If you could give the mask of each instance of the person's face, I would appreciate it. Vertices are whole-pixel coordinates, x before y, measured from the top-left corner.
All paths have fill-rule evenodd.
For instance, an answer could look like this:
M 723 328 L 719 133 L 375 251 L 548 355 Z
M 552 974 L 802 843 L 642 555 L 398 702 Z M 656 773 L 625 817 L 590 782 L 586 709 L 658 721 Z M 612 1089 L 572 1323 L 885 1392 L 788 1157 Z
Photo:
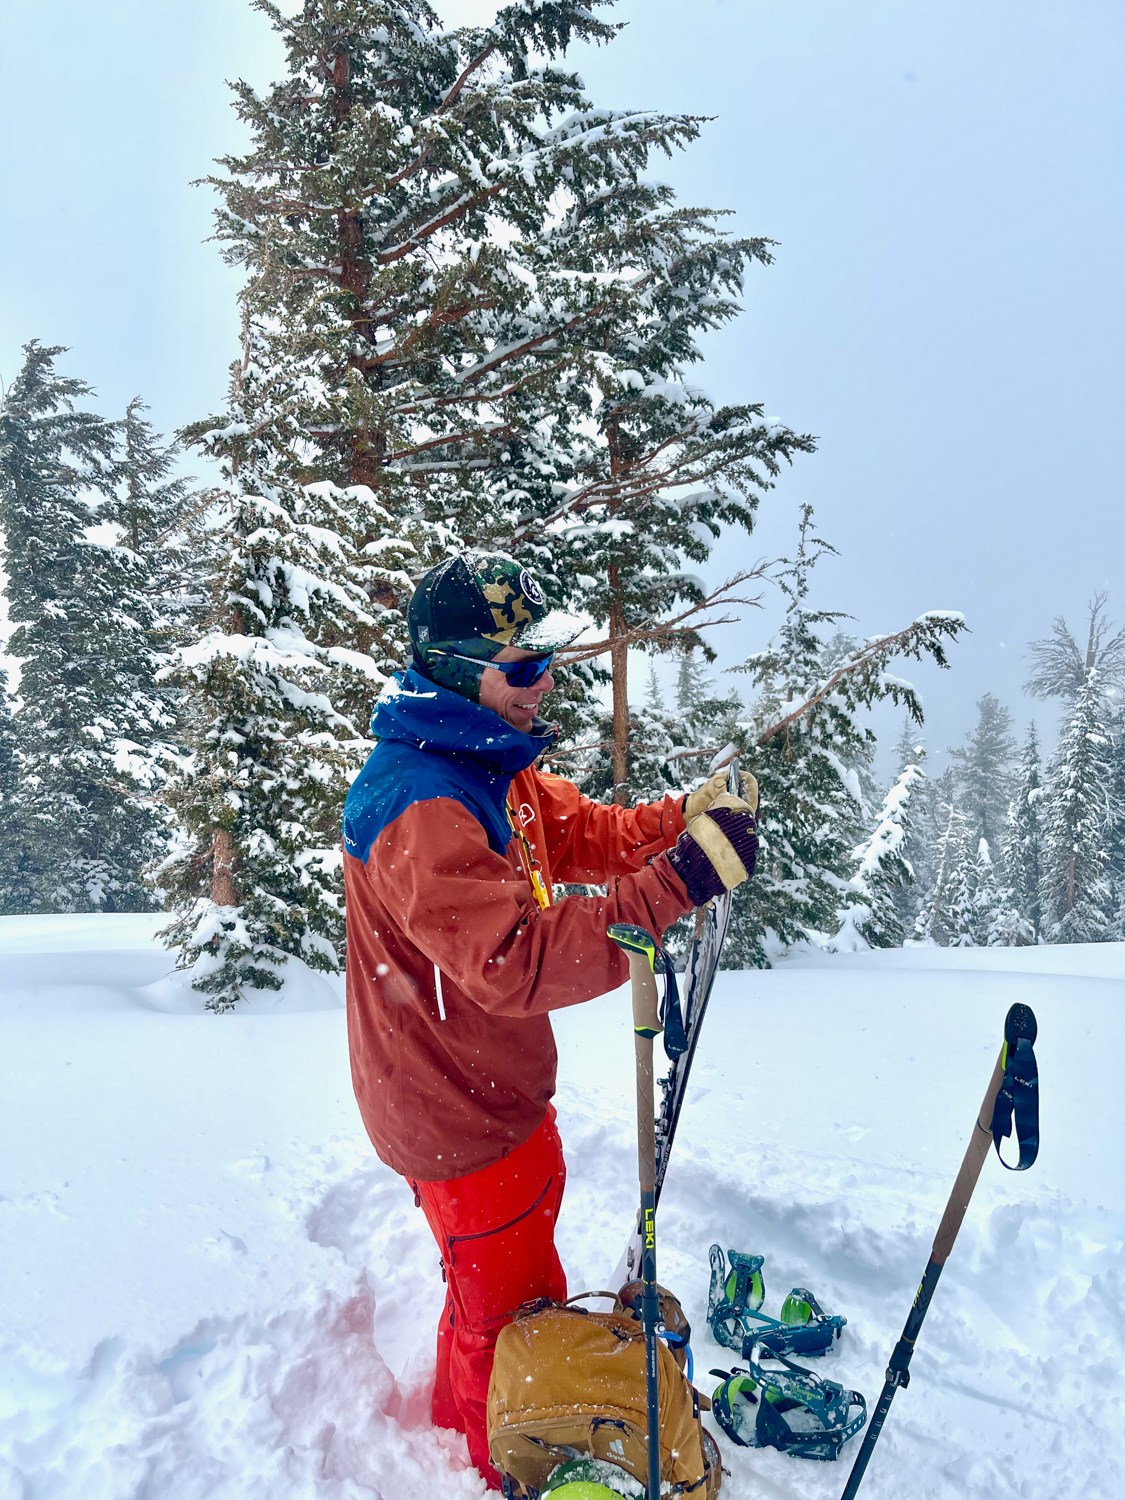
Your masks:
M 510 685 L 504 673 L 491 667 L 485 667 L 482 673 L 479 692 L 479 701 L 481 705 L 492 710 L 513 727 L 525 733 L 529 733 L 542 700 L 553 688 L 554 680 L 549 670 L 530 686 L 518 687 Z M 503 662 L 534 659 L 542 654 L 509 646 L 500 651 L 493 660 Z

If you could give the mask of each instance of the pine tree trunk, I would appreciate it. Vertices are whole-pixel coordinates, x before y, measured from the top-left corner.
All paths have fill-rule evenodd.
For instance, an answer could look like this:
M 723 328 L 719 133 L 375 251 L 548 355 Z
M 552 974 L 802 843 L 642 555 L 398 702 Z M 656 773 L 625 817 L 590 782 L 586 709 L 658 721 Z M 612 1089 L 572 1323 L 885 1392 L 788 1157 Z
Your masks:
M 211 900 L 215 905 L 232 907 L 237 905 L 237 897 L 233 876 L 234 858 L 233 843 L 230 831 L 218 829 L 213 832 L 211 862 L 212 868 L 211 891 Z
M 628 647 L 624 639 L 625 624 L 618 601 L 616 574 L 616 567 L 609 568 L 609 581 L 614 600 L 609 616 L 609 636 L 613 643 L 610 650 L 612 689 L 612 760 L 615 803 L 625 803 L 624 786 L 628 778 L 629 766 L 628 746 L 629 734 L 628 684 L 627 679 Z
M 612 760 L 614 791 L 614 801 L 623 805 L 625 801 L 624 787 L 629 775 L 629 762 L 628 649 L 625 639 L 626 627 L 619 570 L 612 562 L 607 570 L 611 602 L 608 623 L 609 628 L 612 693 Z M 620 472 L 619 432 L 616 422 L 611 420 L 606 429 L 611 474 L 615 476 Z M 619 507 L 619 500 L 611 500 L 608 507 L 610 514 L 615 514 Z
M 362 210 L 347 206 L 337 213 L 340 262 L 340 287 L 354 299 L 351 315 L 352 325 L 365 341 L 371 342 L 371 321 L 367 305 L 372 276 L 372 266 L 363 257 L 364 233 Z M 381 433 L 374 433 L 362 422 L 348 437 L 348 484 L 376 487 L 383 464 L 384 446 Z M 341 126 L 351 113 L 350 70 L 351 57 L 342 49 L 335 53 L 333 60 L 333 117 L 337 126 Z M 364 374 L 362 355 L 352 352 L 348 362 Z

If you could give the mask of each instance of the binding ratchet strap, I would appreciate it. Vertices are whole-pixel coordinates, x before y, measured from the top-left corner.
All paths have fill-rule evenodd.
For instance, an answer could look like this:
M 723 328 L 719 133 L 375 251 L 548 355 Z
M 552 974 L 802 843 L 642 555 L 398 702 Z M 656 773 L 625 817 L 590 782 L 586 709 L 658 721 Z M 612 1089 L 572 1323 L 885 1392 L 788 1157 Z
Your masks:
M 793 1288 L 783 1302 L 780 1319 L 760 1312 L 764 1300 L 763 1257 L 746 1255 L 734 1250 L 729 1251 L 730 1269 L 728 1274 L 721 1248 L 716 1244 L 710 1249 L 711 1277 L 708 1305 L 708 1323 L 717 1341 L 747 1357 L 755 1342 L 767 1352 L 779 1356 L 792 1353 L 814 1356 L 825 1354 L 840 1337 L 847 1317 L 826 1314 L 813 1294 L 804 1288 Z
M 722 1430 L 738 1445 L 749 1447 L 775 1447 L 796 1457 L 824 1461 L 836 1460 L 844 1444 L 861 1429 L 867 1418 L 866 1402 L 862 1394 L 821 1378 L 784 1357 L 762 1353 L 784 1368 L 769 1370 L 751 1356 L 747 1356 L 749 1370 L 711 1371 L 724 1379 L 712 1397 L 712 1411 Z
M 1006 1019 L 1003 1055 L 1003 1079 L 996 1099 L 991 1125 L 991 1132 L 999 1159 L 1008 1170 L 1027 1170 L 1036 1160 L 1039 1144 L 1039 1096 L 1037 1064 L 1033 1049 L 1037 1034 L 1037 1023 L 1029 1006 L 1018 1004 L 1012 1006 Z M 1019 1160 L 1014 1164 L 1004 1161 L 1000 1143 L 1014 1132 L 1019 1150 Z

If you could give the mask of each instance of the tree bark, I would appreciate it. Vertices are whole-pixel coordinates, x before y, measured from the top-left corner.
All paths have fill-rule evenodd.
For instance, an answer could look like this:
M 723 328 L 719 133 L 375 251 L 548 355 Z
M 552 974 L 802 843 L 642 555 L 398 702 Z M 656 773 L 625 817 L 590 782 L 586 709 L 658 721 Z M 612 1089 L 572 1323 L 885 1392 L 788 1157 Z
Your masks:
M 610 609 L 609 625 L 612 691 L 612 764 L 614 788 L 614 801 L 622 805 L 625 801 L 624 785 L 628 778 L 629 767 L 628 746 L 630 724 L 629 719 L 627 670 L 628 662 L 628 646 L 625 623 L 620 606 L 616 567 L 611 565 L 609 571 L 610 590 L 614 601 Z
M 612 697 L 612 766 L 615 803 L 625 805 L 624 785 L 628 779 L 629 765 L 628 650 L 628 639 L 619 570 L 612 562 L 607 571 L 610 596 L 608 631 L 610 646 Z M 622 469 L 617 421 L 611 419 L 606 428 L 611 477 L 616 477 Z M 607 505 L 610 515 L 614 515 L 620 507 L 620 500 L 610 498 Z
M 233 875 L 234 863 L 233 841 L 229 830 L 218 829 L 213 832 L 211 863 L 212 867 L 211 898 L 213 903 L 220 906 L 234 907 L 238 904 Z

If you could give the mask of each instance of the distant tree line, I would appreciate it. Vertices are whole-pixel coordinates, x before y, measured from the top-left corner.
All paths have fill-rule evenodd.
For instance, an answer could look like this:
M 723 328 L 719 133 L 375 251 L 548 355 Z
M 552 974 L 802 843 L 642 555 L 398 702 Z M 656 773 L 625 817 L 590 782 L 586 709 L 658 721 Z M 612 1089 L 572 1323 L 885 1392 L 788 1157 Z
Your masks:
M 234 88 L 248 150 L 217 164 L 218 238 L 243 273 L 240 346 L 224 407 L 166 442 L 147 425 L 139 399 L 115 422 L 89 410 L 89 387 L 57 371 L 60 350 L 32 343 L 0 406 L 0 533 L 18 684 L 0 684 L 0 911 L 170 910 L 167 938 L 212 1008 L 225 1009 L 250 988 L 276 988 L 289 958 L 334 971 L 344 958 L 338 829 L 345 790 L 364 756 L 371 700 L 405 657 L 404 608 L 416 577 L 450 550 L 477 545 L 526 559 L 555 601 L 589 615 L 594 629 L 560 676 L 558 765 L 595 794 L 624 801 L 693 783 L 719 743 L 739 742 L 766 788 L 761 873 L 740 908 L 731 960 L 754 964 L 806 936 L 879 943 L 960 935 L 948 890 L 988 891 L 981 855 L 1035 936 L 1077 932 L 1058 915 L 1103 900 L 1081 853 L 1061 875 L 1055 853 L 1104 819 L 1084 792 L 1045 823 L 1035 911 L 1015 875 L 1005 732 L 993 722 L 993 781 L 958 759 L 954 781 L 929 783 L 911 748 L 888 796 L 876 789 L 866 707 L 887 698 L 922 716 L 915 693 L 889 669 L 896 657 L 943 656 L 960 617 L 931 614 L 876 642 L 850 640 L 840 615 L 810 608 L 810 571 L 828 548 L 802 510 L 795 553 L 774 572 L 788 609 L 777 643 L 744 663 L 749 702 L 709 681 L 707 630 L 747 599 L 759 576 L 740 574 L 710 593 L 699 579 L 720 535 L 751 531 L 759 501 L 812 439 L 766 417 L 756 401 L 718 407 L 687 379 L 705 333 L 733 319 L 746 272 L 771 261 L 769 241 L 726 234 L 719 213 L 687 208 L 648 169 L 698 136 L 700 118 L 595 108 L 561 54 L 572 40 L 610 43 L 618 28 L 599 17 L 611 0 L 554 0 L 502 7 L 492 25 L 443 31 L 426 0 L 307 0 L 294 15 L 253 0 L 286 43 L 286 71 L 266 92 Z M 1092 785 L 1115 758 L 1105 639 L 1100 666 L 1072 692 L 1106 735 L 1101 759 L 1067 772 Z M 678 701 L 629 704 L 629 652 L 674 663 Z M 1045 771 L 1042 795 L 1019 794 L 1026 862 L 1059 777 Z M 181 445 L 215 461 L 219 483 L 202 492 L 177 477 Z M 1117 891 L 1113 847 L 1097 879 Z

